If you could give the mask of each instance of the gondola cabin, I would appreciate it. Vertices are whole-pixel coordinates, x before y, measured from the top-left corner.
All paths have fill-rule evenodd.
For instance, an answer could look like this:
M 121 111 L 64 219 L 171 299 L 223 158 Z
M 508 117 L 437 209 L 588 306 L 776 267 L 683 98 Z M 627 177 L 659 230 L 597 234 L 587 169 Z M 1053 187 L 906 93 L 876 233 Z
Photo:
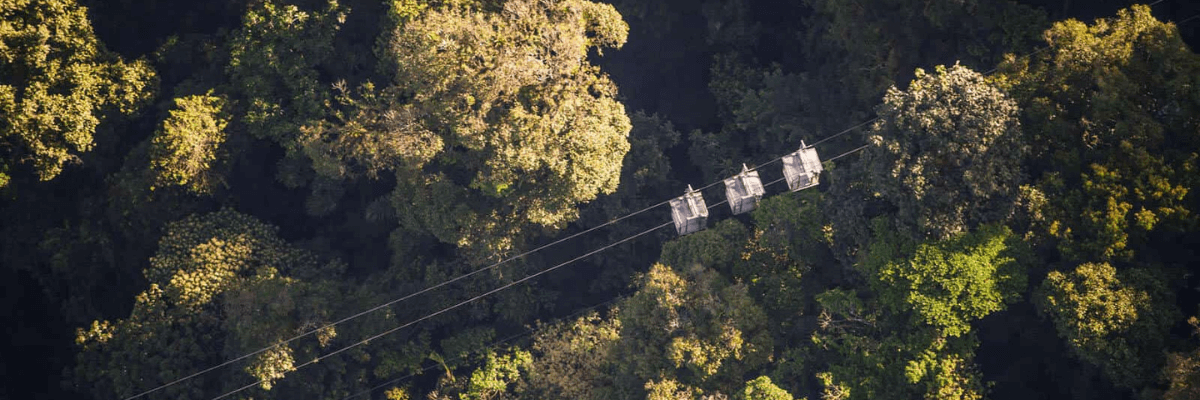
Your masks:
M 679 235 L 685 235 L 702 230 L 706 227 L 706 222 L 708 214 L 708 209 L 700 192 L 695 192 L 689 184 L 687 190 L 684 195 L 669 201 L 672 213 L 673 221 Z
M 732 211 L 734 215 L 745 213 L 754 210 L 765 192 L 761 180 L 757 171 L 749 171 L 747 167 L 743 163 L 743 171 L 737 175 L 724 180 L 726 195 L 727 199 Z
M 794 192 L 820 184 L 819 183 L 819 176 L 823 169 L 822 165 L 815 148 L 804 145 L 803 141 L 800 149 L 783 157 L 784 173 L 789 189 Z

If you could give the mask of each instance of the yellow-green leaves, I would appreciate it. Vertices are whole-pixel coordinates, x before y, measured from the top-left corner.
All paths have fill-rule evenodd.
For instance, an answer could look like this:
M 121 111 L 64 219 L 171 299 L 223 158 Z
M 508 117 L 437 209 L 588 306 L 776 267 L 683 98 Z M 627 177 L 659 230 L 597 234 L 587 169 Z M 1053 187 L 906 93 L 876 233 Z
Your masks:
M 395 23 L 402 23 L 416 19 L 429 8 L 428 2 L 416 0 L 391 0 L 389 3 L 389 16 Z
M 131 114 L 151 96 L 156 80 L 154 71 L 143 61 L 128 63 L 104 49 L 95 36 L 85 10 L 72 0 L 56 0 L 36 1 L 21 0 L 0 2 L 0 150 L 8 154 L 0 164 L 0 188 L 10 181 L 9 173 L 16 164 L 30 164 L 40 180 L 49 180 L 58 175 L 67 163 L 78 162 L 80 153 L 87 152 L 94 146 L 93 135 L 108 111 Z
M 384 172 L 400 173 L 407 175 L 417 173 L 444 148 L 443 139 L 422 125 L 418 108 L 408 104 L 401 104 L 403 100 L 395 90 L 379 91 L 372 84 L 368 83 L 360 87 L 357 93 L 349 93 L 342 83 L 334 87 L 339 90 L 337 98 L 339 106 L 346 111 L 334 113 L 337 122 L 319 121 L 302 128 L 298 143 L 302 151 L 312 162 L 313 168 L 318 175 L 332 179 L 340 180 L 362 176 L 374 179 Z
M 382 67 L 393 76 L 393 86 L 383 89 L 391 96 L 380 112 L 411 116 L 404 129 L 369 133 L 388 135 L 387 142 L 415 142 L 437 155 L 430 161 L 471 191 L 462 193 L 472 215 L 462 218 L 475 226 L 424 217 L 430 204 L 418 199 L 434 187 L 420 183 L 431 176 L 391 166 L 400 180 L 413 182 L 416 192 L 401 193 L 412 206 L 397 209 L 420 224 L 411 227 L 434 233 L 440 240 L 476 249 L 483 254 L 496 254 L 510 249 L 501 236 L 529 225 L 557 228 L 576 218 L 576 207 L 602 193 L 613 193 L 618 183 L 622 160 L 629 147 L 626 137 L 631 127 L 622 105 L 616 101 L 616 86 L 587 60 L 589 49 L 620 46 L 626 38 L 627 27 L 612 7 L 580 0 L 509 0 L 492 7 L 476 7 L 466 3 L 428 8 L 417 18 L 401 23 L 396 21 L 391 34 L 380 44 Z M 365 154 L 354 154 L 348 159 L 369 159 Z M 399 2 L 392 8 L 412 10 Z M 502 213 L 492 213 L 498 208 L 512 208 Z
M 620 49 L 627 40 L 629 28 L 615 8 L 609 4 L 584 1 L 575 4 L 583 10 L 582 15 L 587 24 L 588 38 L 588 46 L 595 48 L 602 56 L 604 48 L 613 48 Z
M 820 329 L 813 333 L 812 341 L 818 348 L 829 352 L 830 364 L 827 371 L 818 373 L 817 377 L 824 386 L 824 398 L 849 399 L 910 399 L 914 398 L 976 400 L 982 398 L 984 387 L 981 374 L 974 364 L 974 348 L 977 344 L 971 334 L 958 337 L 946 337 L 936 330 L 925 327 L 898 327 L 875 321 L 878 315 L 859 316 L 861 305 L 854 293 L 835 289 L 818 296 L 817 300 L 823 308 Z
M 970 323 L 996 311 L 1004 309 L 1006 304 L 1019 299 L 1026 282 L 1025 263 L 1029 256 L 1028 249 L 1006 226 L 984 225 L 975 231 L 946 240 L 919 244 L 911 256 L 891 259 L 877 269 L 878 289 L 885 304 L 897 311 L 912 309 L 919 322 L 938 328 L 943 335 L 954 337 L 970 332 Z M 878 249 L 880 245 L 873 245 L 871 249 Z
M 530 369 L 523 391 L 534 398 L 554 398 L 588 400 L 600 400 L 613 398 L 612 367 L 617 364 L 614 349 L 620 337 L 621 321 L 611 316 L 602 319 L 597 313 L 593 312 L 576 319 L 549 326 L 539 327 L 531 349 L 534 355 L 534 367 Z
M 267 351 L 256 356 L 245 368 L 246 372 L 258 379 L 263 381 L 260 386 L 265 390 L 269 390 L 273 387 L 274 381 L 283 378 L 286 373 L 295 370 L 294 361 L 290 349 L 283 347 L 274 347 Z
M 1070 338 L 1073 345 L 1086 347 L 1095 339 L 1107 336 L 1115 331 L 1122 331 L 1129 328 L 1138 316 L 1137 308 L 1139 303 L 1144 304 L 1150 303 L 1147 292 L 1128 287 L 1118 279 L 1114 268 L 1107 264 L 1082 264 L 1072 272 L 1067 274 L 1056 271 L 1050 272 L 1042 286 L 1049 291 L 1042 300 L 1048 311 L 1054 314 L 1057 322 L 1070 325 L 1061 330 L 1065 332 L 1076 332 L 1081 336 Z
M 1043 211 L 1051 237 L 1057 238 L 1060 251 L 1071 262 L 1131 261 L 1152 232 L 1179 232 L 1195 220 L 1195 212 L 1189 208 L 1185 197 L 1197 186 L 1195 168 L 1200 138 L 1195 135 L 1200 104 L 1194 101 L 1200 88 L 1200 57 L 1185 45 L 1174 25 L 1158 21 L 1144 5 L 1121 10 L 1116 17 L 1087 24 L 1073 20 L 1057 23 L 1044 34 L 1051 47 L 1027 63 L 1013 61 L 1006 65 L 1001 80 L 1023 107 L 1026 136 L 1034 150 L 1030 163 L 1041 176 L 1037 187 L 1049 196 Z
M 624 303 L 620 312 L 622 369 L 643 380 L 676 376 L 684 383 L 703 388 L 715 387 L 720 382 L 740 381 L 741 373 L 768 362 L 774 347 L 767 330 L 765 312 L 748 296 L 745 285 L 725 283 L 715 271 L 697 265 L 688 268 L 688 272 L 680 273 L 656 263 L 641 280 L 639 291 Z
M 466 392 L 461 396 L 465 400 L 484 400 L 497 398 L 506 391 L 509 385 L 519 379 L 522 372 L 528 369 L 532 361 L 532 356 L 528 352 L 516 350 L 509 354 L 499 355 L 490 350 L 486 355 L 483 367 L 473 372 L 468 383 Z
M 315 66 L 332 56 L 332 39 L 344 20 L 346 10 L 339 6 L 336 1 L 329 1 L 325 10 L 309 13 L 293 5 L 281 5 L 271 1 L 255 2 L 244 18 L 241 28 L 233 33 L 229 43 L 230 59 L 227 69 L 232 96 L 244 102 L 244 118 L 250 133 L 256 137 L 276 140 L 289 149 L 302 126 L 319 117 L 324 113 L 329 97 L 328 87 L 319 83 Z
M 230 209 L 194 216 L 169 224 L 145 275 L 151 283 L 149 289 L 138 295 L 130 317 L 113 322 L 97 321 L 86 331 L 80 330 L 76 341 L 82 348 L 79 358 L 79 383 L 94 388 L 98 397 L 126 397 L 145 389 L 189 374 L 212 359 L 214 349 L 224 358 L 231 358 L 277 343 L 301 330 L 318 326 L 328 318 L 327 308 L 334 293 L 327 282 L 316 279 L 335 279 L 336 270 L 318 269 L 312 256 L 287 244 L 276 236 L 276 228 Z M 262 388 L 267 389 L 295 367 L 296 350 L 310 350 L 313 344 L 293 344 L 271 348 L 253 358 L 240 370 L 264 381 Z M 172 398 L 198 398 L 204 380 L 193 380 L 167 391 Z M 336 334 L 331 328 L 317 332 L 317 346 L 327 346 Z M 229 378 L 241 372 L 235 369 L 225 376 Z
M 1168 382 L 1168 389 L 1163 395 L 1163 400 L 1188 400 L 1200 398 L 1200 347 L 1187 352 L 1173 353 L 1168 354 L 1167 363 L 1162 375 Z M 1189 326 L 1191 324 L 1193 339 L 1200 334 L 1200 321 L 1194 316 L 1188 319 Z
M 981 399 L 984 392 L 982 377 L 974 361 L 974 350 L 977 345 L 971 323 L 1018 300 L 1025 289 L 1028 248 L 1006 226 L 985 223 L 972 232 L 956 234 L 949 239 L 918 242 L 892 228 L 884 216 L 873 219 L 874 238 L 861 260 L 860 271 L 868 277 L 874 296 L 859 298 L 863 293 L 841 289 L 829 290 L 814 297 L 822 309 L 818 319 L 820 329 L 812 335 L 813 344 L 833 352 L 828 374 L 823 379 L 828 396 L 855 399 L 929 398 L 944 399 Z
M 225 102 L 223 98 L 210 95 L 194 95 L 175 99 L 175 107 L 161 125 L 151 140 L 150 154 L 152 171 L 157 185 L 174 185 L 183 186 L 195 193 L 204 194 L 211 193 L 222 181 L 221 173 L 214 164 L 218 162 L 221 147 L 227 139 L 225 129 L 231 119 L 224 110 Z
M 761 376 L 747 382 L 745 388 L 734 398 L 738 400 L 794 400 L 791 394 L 775 385 L 768 376 Z
M 1153 378 L 1162 362 L 1163 339 L 1177 314 L 1162 278 L 1147 270 L 1132 270 L 1119 272 L 1111 265 L 1104 263 L 1085 263 L 1066 273 L 1053 270 L 1042 284 L 1040 294 L 1036 299 L 1041 311 L 1050 316 L 1061 336 L 1066 339 L 1074 353 L 1084 360 L 1099 366 L 1104 373 L 1117 384 L 1126 387 L 1137 387 L 1142 383 Z
M 667 378 L 648 381 L 644 387 L 647 393 L 646 400 L 686 400 L 702 398 L 703 391 L 697 388 L 684 384 L 682 384 L 673 379 Z

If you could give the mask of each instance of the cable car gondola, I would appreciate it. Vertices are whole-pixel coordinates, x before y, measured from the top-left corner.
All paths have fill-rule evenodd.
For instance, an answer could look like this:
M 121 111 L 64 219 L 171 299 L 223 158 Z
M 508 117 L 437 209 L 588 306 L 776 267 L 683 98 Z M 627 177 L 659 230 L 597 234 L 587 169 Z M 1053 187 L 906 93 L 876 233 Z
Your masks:
M 679 235 L 681 236 L 696 232 L 705 229 L 708 215 L 708 209 L 700 192 L 694 191 L 689 183 L 687 190 L 684 195 L 669 201 L 672 212 L 672 216 L 674 224 Z
M 743 163 L 743 171 L 737 175 L 724 180 L 726 191 L 726 196 L 732 212 L 736 215 L 751 211 L 755 209 L 759 200 L 762 198 L 765 192 L 761 180 L 757 171 L 750 171 Z
M 784 173 L 789 189 L 793 192 L 815 186 L 819 184 L 819 176 L 823 169 L 822 165 L 816 150 L 814 147 L 807 146 L 801 140 L 801 148 L 795 152 L 782 157 L 784 168 Z

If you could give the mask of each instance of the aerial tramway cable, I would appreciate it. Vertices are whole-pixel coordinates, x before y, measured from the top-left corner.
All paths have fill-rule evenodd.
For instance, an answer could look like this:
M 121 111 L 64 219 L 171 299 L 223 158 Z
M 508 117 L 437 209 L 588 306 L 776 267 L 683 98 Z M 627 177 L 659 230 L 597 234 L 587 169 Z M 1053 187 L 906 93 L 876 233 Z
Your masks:
M 339 320 L 304 332 L 277 343 L 220 363 L 126 398 L 123 400 L 133 400 L 183 382 L 284 345 L 288 344 L 326 329 L 331 328 L 401 302 L 473 276 L 485 271 L 494 269 L 502 265 L 599 229 L 651 210 L 669 203 L 670 199 L 646 207 L 632 213 L 613 219 L 601 224 L 505 259 L 485 267 L 441 282 L 409 294 L 378 305 Z M 860 127 L 874 120 L 869 120 L 818 141 L 817 144 L 844 134 Z M 748 170 L 753 171 L 782 160 L 783 155 L 754 166 Z M 705 190 L 723 182 L 723 180 L 718 180 L 695 190 L 698 192 Z
M 440 366 L 440 364 L 435 364 L 420 369 L 416 372 L 400 377 L 392 379 L 343 398 L 342 400 L 348 400 L 365 395 L 388 386 L 395 384 L 414 377 L 425 372 Z M 551 325 L 571 319 L 584 313 L 606 305 L 614 303 L 628 297 L 629 296 L 618 296 L 614 298 L 580 309 L 565 316 L 556 319 L 547 324 L 542 324 L 538 327 Z M 485 347 L 487 349 L 495 349 L 501 345 L 516 339 L 532 334 L 538 330 L 538 328 L 529 328 L 521 332 L 493 342 Z M 450 360 L 456 361 L 464 357 L 461 353 Z
M 438 365 L 431 365 L 421 369 L 417 372 L 413 372 L 413 374 L 404 375 L 382 383 L 377 384 L 369 389 L 361 390 L 363 391 L 347 396 L 341 400 L 350 400 L 362 395 L 369 394 L 375 390 L 381 389 L 390 386 L 393 384 L 406 380 L 424 372 L 438 367 Z M 593 310 L 603 305 L 615 303 L 619 300 L 625 298 L 625 295 L 618 295 L 618 297 L 611 299 L 606 302 L 593 305 L 583 309 L 573 312 L 569 315 L 557 319 L 556 322 L 561 322 L 569 319 L 569 318 L 577 316 L 581 314 L 585 311 Z M 504 339 L 492 342 L 492 344 L 485 347 L 489 348 L 495 348 L 498 346 L 515 339 L 534 333 L 536 329 L 526 329 L 523 333 L 512 335 Z M 866 144 L 861 147 L 843 153 L 826 161 L 833 161 L 855 153 L 866 148 Z M 774 185 L 780 183 L 787 178 L 780 178 L 774 180 L 769 183 L 762 185 L 765 187 Z M 726 202 L 723 201 L 709 206 L 708 209 L 712 209 L 718 207 Z M 650 231 L 657 231 L 661 228 L 667 226 L 665 222 L 663 225 L 650 229 Z M 481 295 L 486 295 L 489 293 L 497 292 L 505 288 L 503 287 Z M 389 332 L 385 332 L 382 336 L 395 331 L 393 330 L 389 330 Z M 608 249 L 606 248 L 593 252 L 593 253 Z M 323 357 L 332 356 L 330 353 Z M 577 258 L 567 263 L 576 261 Z M 375 336 L 371 338 L 378 338 L 379 335 Z M 261 382 L 257 382 L 250 385 L 257 384 Z M 587 254 L 579 258 L 588 256 Z M 555 269 L 561 265 L 556 265 Z M 357 346 L 361 344 L 356 344 L 353 346 Z M 639 234 L 637 235 L 645 234 L 644 233 Z M 545 274 L 545 271 L 541 272 Z M 216 400 L 221 398 L 217 398 Z
M 671 200 L 667 200 L 652 205 L 601 224 L 505 259 L 485 267 L 450 279 L 378 305 L 331 323 L 304 332 L 272 345 L 266 346 L 257 350 L 226 361 L 126 398 L 124 400 L 131 400 L 139 398 L 221 368 L 309 336 L 326 329 L 331 328 L 412 298 L 462 280 L 556 245 L 667 204 Z M 859 128 L 876 119 L 872 119 L 827 137 L 813 144 L 816 145 Z M 748 169 L 754 171 L 781 160 L 784 156 L 779 156 Z M 724 181 L 718 180 L 695 190 L 699 192 L 712 187 Z M 722 201 L 707 208 L 711 209 L 726 202 Z M 766 184 L 770 185 L 782 181 L 782 179 Z M 846 154 L 830 159 L 830 161 L 842 157 Z M 861 150 L 864 146 L 852 151 Z M 606 249 L 614 244 L 601 249 Z M 661 225 L 666 226 L 672 223 Z
M 545 269 L 466 300 L 382 332 L 350 345 L 317 357 L 293 368 L 293 371 L 318 362 L 321 360 L 346 351 L 433 317 L 458 308 L 514 286 L 577 261 L 671 225 L 670 221 L 592 251 L 567 261 Z M 218 396 L 211 400 L 217 400 L 227 397 L 265 382 L 263 379 Z M 720 202 L 713 207 L 725 203 Z
M 516 255 L 479 269 L 447 280 L 401 297 L 386 302 L 328 324 L 304 332 L 277 343 L 231 359 L 126 398 L 123 400 L 133 400 L 254 356 L 352 320 L 467 278 L 537 252 L 640 214 L 669 203 L 669 199 L 614 219 L 601 224 Z M 828 141 L 860 128 L 879 119 L 879 117 L 874 117 L 839 132 L 823 138 L 808 147 L 814 147 Z M 785 154 L 749 168 L 749 171 L 754 171 L 784 159 Z M 870 145 L 865 145 L 824 161 L 832 161 L 864 149 Z M 697 193 L 724 182 L 721 179 L 696 189 Z M 1029 57 L 1042 51 L 1049 47 L 1042 47 L 1023 56 Z M 988 75 L 998 68 L 993 68 L 983 74 Z M 722 201 L 707 208 L 711 208 L 726 202 Z M 771 185 L 784 179 L 780 179 L 767 184 Z M 672 224 L 668 223 L 654 229 Z M 601 249 L 606 249 L 614 244 Z
M 653 209 L 668 202 L 664 201 L 615 219 L 536 248 L 508 258 L 485 267 L 438 283 L 420 290 L 373 307 L 342 319 L 302 333 L 280 342 L 229 360 L 156 387 L 125 399 L 132 400 L 152 393 L 167 387 L 183 382 L 212 371 L 287 344 L 329 328 L 333 327 L 409 299 L 467 278 L 488 270 L 494 269 L 504 264 L 524 257 L 582 235 Z
M 612 247 L 623 242 L 652 231 L 660 229 L 671 223 L 667 223 L 630 237 L 618 242 L 538 273 L 489 292 L 452 307 L 456 307 L 505 289 L 523 281 Z M 433 365 L 420 369 L 417 373 L 413 373 L 378 384 L 370 388 L 343 398 L 343 400 L 349 400 L 413 377 L 421 373 L 439 366 Z M 560 318 L 555 322 L 565 320 L 601 306 L 613 303 L 628 296 L 619 296 L 607 301 L 590 306 Z M 523 336 L 533 333 L 536 329 L 528 329 L 523 332 L 492 343 L 486 348 L 494 348 L 499 345 Z M 424 317 L 417 320 L 375 336 L 367 340 L 348 347 L 353 347 L 390 333 L 419 321 L 428 317 Z M 844 157 L 862 150 L 869 146 L 864 145 L 827 160 L 832 161 Z M 768 187 L 784 181 L 787 178 L 780 178 L 763 185 Z M 707 207 L 710 210 L 727 202 L 722 201 Z M 345 348 L 321 357 L 327 357 L 349 348 Z M 249 388 L 262 382 L 260 381 L 242 388 Z M 226 396 L 232 394 L 227 392 Z M 219 397 L 212 400 L 219 400 Z
M 321 329 L 342 323 L 418 295 L 468 277 L 482 271 L 492 269 L 502 264 L 525 256 L 611 224 L 645 212 L 671 202 L 667 200 L 578 233 L 526 252 L 481 269 L 441 283 L 354 315 L 280 343 L 210 368 L 127 399 L 132 399 L 212 370 L 266 351 L 272 348 L 312 334 Z M 369 342 L 409 326 L 478 300 L 536 277 L 665 227 L 672 225 L 672 221 L 663 224 L 592 251 L 583 255 L 512 282 L 467 300 L 375 335 L 353 344 L 318 357 L 294 368 L 295 370 Z M 808 145 L 813 147 L 862 127 L 879 119 L 875 117 Z M 219 400 L 265 382 L 261 380 L 221 395 L 212 400 Z M 826 160 L 830 162 L 858 152 L 870 146 L 869 143 Z M 346 398 L 353 398 L 380 388 L 411 376 L 411 375 L 390 381 Z M 753 171 L 781 160 L 785 156 L 780 156 L 749 169 Z M 723 182 L 719 180 L 694 190 L 699 192 Z M 1050 46 L 1044 46 L 1022 56 L 1027 57 L 1037 54 Z M 1177 23 L 1181 25 L 1200 17 L 1200 13 Z M 724 200 L 707 207 L 709 209 L 725 204 L 729 200 Z M 763 186 L 770 186 L 785 180 L 785 176 Z M 505 339 L 501 343 L 532 332 L 530 331 Z M 995 67 L 982 74 L 987 76 L 996 71 L 999 67 Z M 593 308 L 618 300 L 614 299 L 588 308 Z M 1149 6 L 1160 3 L 1165 0 L 1158 0 Z

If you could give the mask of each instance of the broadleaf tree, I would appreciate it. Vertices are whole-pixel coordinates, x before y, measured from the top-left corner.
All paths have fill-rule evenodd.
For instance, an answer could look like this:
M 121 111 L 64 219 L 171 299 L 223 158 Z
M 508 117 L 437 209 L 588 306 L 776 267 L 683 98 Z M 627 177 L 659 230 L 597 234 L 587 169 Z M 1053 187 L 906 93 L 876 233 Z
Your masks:
M 1147 6 L 1135 6 L 1119 11 L 1116 16 L 1087 24 L 1073 19 L 1056 23 L 1044 34 L 1049 49 L 1027 60 L 1009 59 L 997 81 L 1021 103 L 1027 140 L 1034 150 L 1030 163 L 1040 191 L 1050 196 L 1045 208 L 1047 233 L 1059 240 L 1058 246 L 1064 256 L 1076 262 L 1129 261 L 1154 232 L 1181 232 L 1196 224 L 1194 206 L 1187 197 L 1196 187 L 1200 138 L 1195 133 L 1200 125 L 1196 118 L 1200 105 L 1195 101 L 1200 85 L 1200 58 L 1184 43 L 1175 25 L 1156 20 Z
M 17 167 L 29 167 L 40 181 L 50 180 L 61 173 L 66 164 L 80 162 L 80 155 L 94 148 L 96 128 L 109 116 L 133 114 L 152 97 L 157 84 L 156 72 L 143 60 L 129 62 L 105 48 L 95 35 L 86 9 L 73 0 L 17 0 L 0 3 L 0 188 L 8 185 Z
M 182 186 L 195 193 L 210 193 L 223 183 L 223 171 L 226 167 L 219 164 L 226 162 L 222 146 L 227 138 L 226 126 L 230 123 L 228 114 L 224 109 L 225 101 L 220 97 L 209 95 L 197 95 L 174 99 L 175 106 L 151 139 L 150 155 L 155 185 L 168 186 Z
M 1037 301 L 1040 309 L 1053 321 L 1059 333 L 1079 358 L 1095 365 L 1118 386 L 1136 388 L 1147 382 L 1153 381 L 1164 361 L 1163 347 L 1167 333 L 1177 316 L 1172 297 L 1162 277 L 1149 270 L 1135 269 L 1120 271 L 1107 263 L 1085 263 L 1068 272 L 1052 271 L 1042 283 Z
M 968 230 L 980 223 L 1007 218 L 1008 204 L 1014 200 L 1022 177 L 1021 164 L 1028 149 L 1022 142 L 1017 103 L 988 82 L 984 76 L 961 65 L 939 66 L 932 75 L 918 69 L 915 80 L 904 90 L 890 88 L 877 110 L 879 119 L 866 136 L 870 144 L 860 161 L 865 165 L 870 189 L 895 206 L 898 228 L 911 232 L 915 239 L 931 238 L 943 239 Z
M 390 198 L 403 226 L 410 231 L 430 233 L 440 240 L 474 252 L 476 258 L 492 257 L 512 248 L 529 226 L 556 229 L 577 218 L 577 206 L 616 189 L 631 126 L 623 106 L 616 99 L 616 86 L 587 59 L 590 52 L 619 47 L 625 42 L 628 28 L 612 6 L 579 0 L 536 1 L 510 0 L 488 6 L 455 3 L 430 6 L 415 16 L 393 18 L 378 47 L 381 68 L 392 81 L 378 90 L 390 100 L 376 103 L 356 115 L 394 118 L 399 128 L 371 133 L 397 136 L 368 142 L 409 147 L 380 151 L 375 154 L 414 154 L 419 157 L 400 157 L 382 165 L 395 174 L 398 186 Z M 343 126 L 318 130 L 311 142 L 344 143 L 356 132 Z M 328 161 L 334 165 L 375 165 L 376 155 L 352 151 Z
M 289 245 L 277 237 L 277 229 L 246 215 L 227 209 L 213 213 L 192 216 L 169 225 L 145 275 L 151 286 L 136 297 L 131 315 L 116 321 L 96 321 L 87 329 L 79 329 L 76 341 L 81 348 L 75 373 L 77 386 L 101 397 L 128 397 L 196 371 L 199 366 L 210 365 L 272 345 L 300 331 L 315 328 L 329 319 L 338 288 L 331 280 L 341 272 L 338 263 L 322 265 L 310 254 Z M 295 368 L 301 353 L 308 357 L 336 337 L 336 330 L 326 329 L 317 333 L 317 343 L 277 346 L 255 356 L 240 370 L 202 377 L 163 389 L 173 398 L 201 398 L 223 388 L 227 389 L 229 378 L 247 375 L 263 380 L 262 389 L 270 389 L 273 383 Z

